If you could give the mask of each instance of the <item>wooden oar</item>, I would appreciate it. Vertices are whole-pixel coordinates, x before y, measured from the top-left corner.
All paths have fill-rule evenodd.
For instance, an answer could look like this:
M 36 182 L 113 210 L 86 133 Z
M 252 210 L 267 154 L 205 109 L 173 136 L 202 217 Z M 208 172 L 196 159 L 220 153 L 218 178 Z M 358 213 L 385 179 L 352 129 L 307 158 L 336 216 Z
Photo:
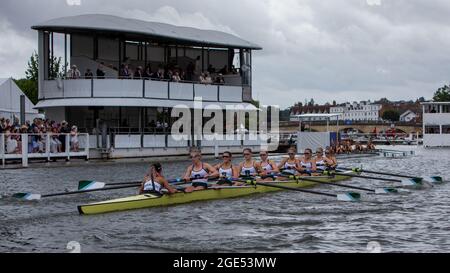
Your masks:
M 348 188 L 365 191 L 370 192 L 377 194 L 398 193 L 398 190 L 394 188 L 382 188 L 372 189 L 361 187 L 348 185 L 329 182 L 317 180 L 312 177 L 308 178 L 303 176 L 287 176 L 290 178 L 294 178 L 298 180 L 308 181 L 311 182 L 333 186 L 339 187 Z
M 137 184 L 133 184 L 135 185 L 126 185 L 111 187 L 92 189 L 67 192 L 54 193 L 50 194 L 45 194 L 43 195 L 35 193 L 16 193 L 11 196 L 22 200 L 40 200 L 41 198 L 59 196 L 69 195 L 76 194 L 84 193 L 88 192 L 103 191 L 111 190 L 129 188 L 136 187 L 140 186 Z
M 338 199 L 336 200 L 343 201 L 359 201 L 361 197 L 362 196 L 358 193 L 354 192 L 348 192 L 340 194 L 334 194 L 321 192 L 310 190 L 303 189 L 274 184 L 271 184 L 274 182 L 257 182 L 253 180 L 249 181 L 249 180 L 241 181 L 249 184 L 263 186 L 276 188 L 295 191 L 325 196 L 334 197 Z
M 376 171 L 369 170 L 365 170 L 361 168 L 354 168 L 338 167 L 338 169 L 347 170 L 349 170 L 358 173 L 362 172 L 374 174 L 391 176 L 405 178 L 413 179 L 416 181 L 421 180 L 419 181 L 425 180 L 426 182 L 433 183 L 439 183 L 443 182 L 443 178 L 440 176 L 430 176 L 420 177 L 407 175 L 392 173 Z

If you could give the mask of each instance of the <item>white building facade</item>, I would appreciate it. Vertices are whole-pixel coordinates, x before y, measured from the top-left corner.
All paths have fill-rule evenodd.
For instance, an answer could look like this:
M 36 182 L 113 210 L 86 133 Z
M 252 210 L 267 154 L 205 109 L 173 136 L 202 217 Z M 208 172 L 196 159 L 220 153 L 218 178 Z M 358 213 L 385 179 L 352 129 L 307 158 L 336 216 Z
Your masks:
M 424 147 L 450 147 L 450 102 L 426 102 L 422 103 L 423 109 L 423 143 Z
M 364 101 L 360 102 L 347 103 L 344 105 L 332 106 L 330 109 L 330 114 L 339 114 L 338 119 L 343 121 L 347 120 L 356 121 L 377 121 L 380 119 L 379 114 L 382 106 L 379 104 L 371 104 L 370 101 Z

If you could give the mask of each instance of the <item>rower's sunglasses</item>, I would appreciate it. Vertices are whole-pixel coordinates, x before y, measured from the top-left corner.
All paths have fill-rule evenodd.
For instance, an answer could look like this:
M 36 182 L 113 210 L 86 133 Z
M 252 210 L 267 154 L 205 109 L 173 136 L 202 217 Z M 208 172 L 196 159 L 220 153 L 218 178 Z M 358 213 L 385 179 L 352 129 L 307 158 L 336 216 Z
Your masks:
M 222 158 L 229 158 L 231 157 L 227 155 L 223 155 Z
M 268 154 L 261 153 L 260 156 L 267 156 Z
M 201 157 L 198 155 L 194 155 L 196 156 L 190 156 L 191 159 L 197 158 Z
M 244 156 L 248 156 L 252 154 L 249 153 L 243 153 Z
M 295 155 L 295 153 L 288 153 L 288 155 Z
M 310 155 L 312 153 L 306 152 L 308 153 L 304 153 L 304 155 Z

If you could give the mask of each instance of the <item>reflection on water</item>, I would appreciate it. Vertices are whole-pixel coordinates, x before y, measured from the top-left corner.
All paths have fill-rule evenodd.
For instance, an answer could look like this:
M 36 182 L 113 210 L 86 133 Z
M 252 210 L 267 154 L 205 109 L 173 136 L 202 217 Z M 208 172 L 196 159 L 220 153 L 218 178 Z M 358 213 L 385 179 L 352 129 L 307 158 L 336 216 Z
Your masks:
M 282 192 L 236 199 L 202 202 L 171 207 L 148 209 L 91 216 L 80 216 L 75 208 L 78 204 L 135 194 L 136 189 L 129 189 L 44 199 L 38 202 L 20 202 L 6 198 L 0 199 L 0 252 L 68 252 L 67 245 L 70 241 L 80 242 L 81 252 L 165 252 L 169 251 L 258 252 L 366 252 L 376 243 L 381 252 L 450 252 L 450 242 L 448 238 L 450 231 L 449 212 L 450 182 L 427 190 L 411 191 L 405 194 L 393 196 L 364 195 L 365 200 L 359 203 L 343 203 L 325 197 L 293 192 Z M 81 167 L 53 168 L 41 168 L 21 170 L 0 170 L 0 194 L 4 196 L 15 192 L 28 191 L 44 193 L 62 191 L 76 187 L 78 179 L 94 179 L 101 181 L 128 181 L 139 180 L 148 167 L 143 163 L 105 165 L 88 164 Z M 342 164 L 348 166 L 363 166 L 368 169 L 423 175 L 438 175 L 449 178 L 450 149 L 436 149 L 428 150 L 411 146 L 398 147 L 394 149 L 414 149 L 417 156 L 401 159 L 393 159 L 377 157 L 347 159 Z M 182 173 L 189 162 L 175 162 L 164 165 L 164 170 L 171 179 Z M 378 187 L 382 185 L 393 185 L 388 182 L 353 179 L 350 184 L 368 187 Z M 343 190 L 339 188 L 322 185 L 316 189 L 326 192 Z

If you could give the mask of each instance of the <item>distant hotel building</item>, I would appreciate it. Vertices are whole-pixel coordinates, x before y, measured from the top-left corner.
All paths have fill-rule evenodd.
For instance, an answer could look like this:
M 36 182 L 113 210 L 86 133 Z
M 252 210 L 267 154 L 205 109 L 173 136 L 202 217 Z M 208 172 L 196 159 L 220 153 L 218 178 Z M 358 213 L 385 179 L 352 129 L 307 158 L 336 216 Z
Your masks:
M 338 105 L 318 105 L 310 106 L 312 105 L 303 106 L 301 105 L 293 107 L 291 112 L 291 116 L 303 114 L 339 114 L 338 119 L 342 121 L 349 120 L 356 121 L 354 120 L 369 121 L 376 121 L 380 119 L 379 113 L 381 109 L 382 105 L 378 104 L 372 104 L 369 102 L 364 101 L 357 103 L 358 102 L 340 104 Z M 325 118 L 319 117 L 311 119 L 314 121 L 325 120 Z M 291 121 L 298 120 L 291 117 Z M 336 118 L 331 118 L 331 120 L 336 120 Z
M 335 114 L 339 114 L 339 120 L 364 121 L 376 121 L 380 119 L 379 113 L 381 109 L 382 105 L 378 104 L 371 104 L 370 101 L 362 101 L 358 103 L 356 102 L 351 103 L 347 103 L 331 107 L 330 109 L 330 113 Z

